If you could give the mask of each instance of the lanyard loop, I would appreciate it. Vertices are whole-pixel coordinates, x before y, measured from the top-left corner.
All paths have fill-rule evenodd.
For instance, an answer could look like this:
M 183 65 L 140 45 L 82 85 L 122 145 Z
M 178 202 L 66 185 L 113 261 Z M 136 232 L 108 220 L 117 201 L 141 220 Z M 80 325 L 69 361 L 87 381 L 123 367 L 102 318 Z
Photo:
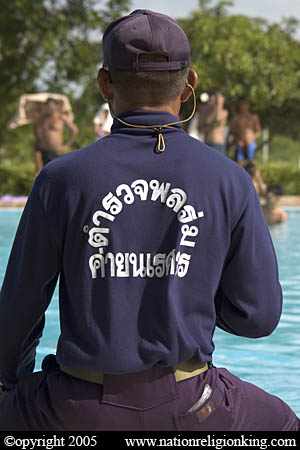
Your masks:
M 165 149 L 165 141 L 162 132 L 161 133 L 162 128 L 154 128 L 154 129 L 157 133 L 157 140 L 158 138 L 157 145 L 157 150 L 162 153 Z

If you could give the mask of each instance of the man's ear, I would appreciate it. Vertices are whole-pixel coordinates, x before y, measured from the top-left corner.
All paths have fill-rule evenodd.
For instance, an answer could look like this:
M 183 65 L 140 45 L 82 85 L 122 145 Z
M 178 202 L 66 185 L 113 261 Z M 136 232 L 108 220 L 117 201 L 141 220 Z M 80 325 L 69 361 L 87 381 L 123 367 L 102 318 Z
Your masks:
M 195 70 L 191 69 L 190 69 L 188 73 L 186 86 L 183 91 L 180 98 L 181 102 L 186 102 L 190 96 L 192 92 L 190 86 L 189 88 L 188 83 L 194 89 L 195 89 L 198 82 L 198 76 Z
M 109 73 L 106 69 L 100 68 L 98 74 L 98 85 L 101 93 L 105 101 L 109 102 L 113 99 L 114 95 L 113 91 L 111 78 Z

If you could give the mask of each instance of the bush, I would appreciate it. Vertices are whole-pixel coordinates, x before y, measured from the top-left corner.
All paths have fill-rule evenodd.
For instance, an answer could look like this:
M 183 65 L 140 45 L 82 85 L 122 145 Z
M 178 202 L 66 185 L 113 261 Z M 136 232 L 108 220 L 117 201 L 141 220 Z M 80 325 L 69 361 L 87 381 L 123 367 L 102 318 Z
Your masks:
M 35 177 L 35 166 L 33 162 L 29 162 L 22 165 L 15 166 L 9 161 L 7 161 L 0 166 L 0 195 L 8 194 L 15 195 L 28 195 Z M 259 169 L 260 169 L 263 181 L 267 184 L 277 184 L 281 185 L 284 191 L 284 195 L 300 195 L 300 168 L 290 163 L 280 163 L 270 163 L 265 165 L 259 164 Z
M 268 164 L 275 163 L 286 163 L 288 162 L 292 165 L 297 165 L 300 157 L 300 141 L 291 138 L 291 137 L 279 134 L 272 137 L 272 139 L 269 145 L 269 160 Z M 262 150 L 261 146 L 262 140 L 260 137 L 257 141 L 259 147 L 256 153 L 256 157 L 258 162 L 262 163 Z
M 268 164 L 259 166 L 261 173 L 263 181 L 267 184 L 277 184 L 281 185 L 284 191 L 284 195 L 300 195 L 300 169 L 295 165 L 288 163 L 270 163 Z
M 0 166 L 0 196 L 5 194 L 9 194 L 17 196 L 22 195 L 28 195 L 29 193 L 35 177 L 35 169 L 33 164 L 28 164 L 16 167 Z

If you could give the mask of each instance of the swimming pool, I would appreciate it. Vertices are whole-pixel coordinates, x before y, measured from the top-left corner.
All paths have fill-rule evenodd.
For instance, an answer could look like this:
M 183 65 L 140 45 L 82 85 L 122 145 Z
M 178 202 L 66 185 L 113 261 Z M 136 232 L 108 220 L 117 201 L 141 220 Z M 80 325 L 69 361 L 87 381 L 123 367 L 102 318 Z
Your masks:
M 271 336 L 259 339 L 251 339 L 234 336 L 217 329 L 214 338 L 216 349 L 214 356 L 214 362 L 216 366 L 224 366 L 238 376 L 257 385 L 271 393 L 279 396 L 291 406 L 300 417 L 300 234 L 299 230 L 300 218 L 300 208 L 287 208 L 288 222 L 270 228 L 279 264 L 280 278 L 284 294 L 284 302 L 282 318 L 278 327 Z M 2 281 L 13 239 L 21 213 L 21 209 L 0 209 L 0 286 Z M 40 369 L 42 358 L 49 353 L 55 353 L 56 343 L 59 333 L 58 298 L 58 289 L 56 289 L 54 297 L 46 314 L 46 327 L 40 344 L 37 350 L 36 370 Z

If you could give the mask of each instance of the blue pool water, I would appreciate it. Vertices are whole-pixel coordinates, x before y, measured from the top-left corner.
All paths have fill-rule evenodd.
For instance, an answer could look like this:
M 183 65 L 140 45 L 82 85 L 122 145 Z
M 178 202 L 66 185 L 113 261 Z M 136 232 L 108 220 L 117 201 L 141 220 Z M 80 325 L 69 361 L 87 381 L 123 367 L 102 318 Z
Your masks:
M 287 223 L 272 227 L 271 232 L 279 264 L 280 278 L 284 294 L 284 302 L 282 318 L 278 327 L 271 336 L 255 340 L 233 336 L 220 330 L 216 330 L 214 340 L 216 348 L 214 355 L 214 362 L 216 366 L 224 366 L 241 378 L 254 383 L 271 393 L 279 396 L 291 406 L 300 417 L 300 231 L 300 208 L 285 208 L 288 214 L 288 219 Z M 21 213 L 19 209 L 8 210 L 0 209 L 0 286 L 2 281 L 13 239 Z M 36 370 L 40 369 L 41 361 L 46 354 L 55 352 L 56 344 L 59 333 L 58 300 L 58 290 L 56 289 L 54 297 L 46 314 L 46 325 L 43 337 L 37 351 Z

